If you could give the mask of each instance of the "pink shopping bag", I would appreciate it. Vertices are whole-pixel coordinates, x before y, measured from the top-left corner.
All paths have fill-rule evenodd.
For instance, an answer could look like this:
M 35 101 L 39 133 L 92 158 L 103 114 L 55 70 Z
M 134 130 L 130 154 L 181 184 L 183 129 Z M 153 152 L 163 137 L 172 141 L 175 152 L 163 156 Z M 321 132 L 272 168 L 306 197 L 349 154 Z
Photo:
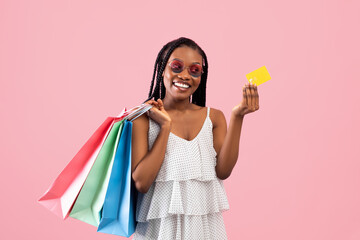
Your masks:
M 63 219 L 67 218 L 74 203 L 93 165 L 96 158 L 114 123 L 120 120 L 128 114 L 125 107 L 118 117 L 108 117 L 89 139 L 85 144 L 58 176 L 46 192 L 38 201 L 38 202 Z
M 144 103 L 127 111 L 125 107 L 117 117 L 108 117 L 103 123 L 95 132 L 75 156 L 58 176 L 49 188 L 38 201 L 41 204 L 60 217 L 64 219 L 68 217 L 78 195 L 106 139 L 115 122 L 125 119 L 135 119 L 148 110 L 153 106 Z

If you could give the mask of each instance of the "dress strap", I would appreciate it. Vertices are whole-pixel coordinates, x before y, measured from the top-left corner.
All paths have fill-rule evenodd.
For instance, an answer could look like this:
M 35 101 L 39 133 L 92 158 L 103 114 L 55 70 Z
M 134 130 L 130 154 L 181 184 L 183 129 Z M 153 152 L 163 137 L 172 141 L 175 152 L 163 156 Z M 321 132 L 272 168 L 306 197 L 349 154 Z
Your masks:
M 209 117 L 210 109 L 210 107 L 207 107 L 207 117 Z

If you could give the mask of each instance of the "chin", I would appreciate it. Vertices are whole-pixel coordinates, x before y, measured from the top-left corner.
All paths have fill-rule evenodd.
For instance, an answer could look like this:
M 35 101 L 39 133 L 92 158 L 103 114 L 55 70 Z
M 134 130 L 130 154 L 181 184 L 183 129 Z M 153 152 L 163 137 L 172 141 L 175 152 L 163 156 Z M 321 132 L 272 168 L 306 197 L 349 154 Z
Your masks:
M 181 101 L 189 99 L 191 95 L 187 95 L 175 94 L 176 95 L 171 95 L 171 96 L 174 100 Z

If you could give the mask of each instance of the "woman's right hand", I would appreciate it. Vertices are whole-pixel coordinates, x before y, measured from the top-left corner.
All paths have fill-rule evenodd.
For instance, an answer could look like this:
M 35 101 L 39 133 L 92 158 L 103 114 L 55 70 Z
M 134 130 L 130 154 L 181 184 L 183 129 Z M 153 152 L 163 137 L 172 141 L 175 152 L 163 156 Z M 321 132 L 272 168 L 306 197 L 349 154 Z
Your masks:
M 169 115 L 164 108 L 162 100 L 160 98 L 156 101 L 154 100 L 150 100 L 145 103 L 149 104 L 153 106 L 150 110 L 147 111 L 147 116 L 148 116 L 159 124 L 161 127 L 167 125 L 171 126 L 171 119 Z

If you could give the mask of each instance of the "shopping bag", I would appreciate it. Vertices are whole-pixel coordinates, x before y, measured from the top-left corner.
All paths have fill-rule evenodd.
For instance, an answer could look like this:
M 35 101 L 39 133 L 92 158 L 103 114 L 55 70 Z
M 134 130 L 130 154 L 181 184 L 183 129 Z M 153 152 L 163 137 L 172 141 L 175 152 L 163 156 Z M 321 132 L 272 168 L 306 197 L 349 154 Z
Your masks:
M 108 186 L 102 211 L 100 223 L 97 231 L 100 232 L 129 237 L 134 233 L 136 226 L 135 212 L 137 193 L 134 183 L 131 176 L 131 147 L 132 125 L 132 121 L 125 120 L 123 129 L 115 156 Z
M 80 191 L 102 147 L 107 137 L 115 122 L 127 119 L 132 121 L 150 109 L 152 106 L 148 104 L 144 103 L 129 110 L 123 109 L 121 113 L 116 117 L 108 117 L 98 129 L 94 133 L 75 156 L 62 171 L 48 189 L 38 201 L 41 204 L 57 215 L 65 219 L 67 218 Z
M 80 190 L 83 185 L 88 174 L 98 154 L 114 123 L 122 118 L 122 116 L 117 117 L 108 117 L 103 123 L 88 140 L 75 156 L 58 176 L 49 188 L 38 201 L 41 204 L 57 215 L 64 219 L 68 217 L 71 208 Z M 121 114 L 127 113 L 125 108 Z
M 91 169 L 89 174 L 78 196 L 70 213 L 70 217 L 77 219 L 97 227 L 100 221 L 100 212 L 104 202 L 105 196 L 116 151 L 123 127 L 124 119 L 119 122 L 115 122 L 101 149 L 97 158 Z

